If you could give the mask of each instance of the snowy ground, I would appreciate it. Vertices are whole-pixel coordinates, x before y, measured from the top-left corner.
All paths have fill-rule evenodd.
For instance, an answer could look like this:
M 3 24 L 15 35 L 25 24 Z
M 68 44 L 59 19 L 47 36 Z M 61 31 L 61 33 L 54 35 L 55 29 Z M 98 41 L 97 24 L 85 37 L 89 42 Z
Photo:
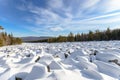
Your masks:
M 0 50 L 0 80 L 25 80 L 120 80 L 120 41 L 105 41 L 107 42 L 101 41 L 103 42 L 88 42 L 68 43 L 53 43 L 49 44 L 47 43 L 25 43 L 21 45 L 11 46 L 1 47 Z

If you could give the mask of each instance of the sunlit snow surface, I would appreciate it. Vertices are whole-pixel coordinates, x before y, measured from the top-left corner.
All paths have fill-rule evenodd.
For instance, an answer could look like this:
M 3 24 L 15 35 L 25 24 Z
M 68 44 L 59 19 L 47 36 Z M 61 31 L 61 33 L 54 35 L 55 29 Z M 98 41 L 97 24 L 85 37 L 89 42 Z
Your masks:
M 15 80 L 16 78 L 20 78 L 23 80 L 120 80 L 120 41 L 105 41 L 97 42 L 93 41 L 95 42 L 86 42 L 60 43 L 23 43 L 22 45 L 18 45 L 10 46 L 0 47 L 0 80 Z

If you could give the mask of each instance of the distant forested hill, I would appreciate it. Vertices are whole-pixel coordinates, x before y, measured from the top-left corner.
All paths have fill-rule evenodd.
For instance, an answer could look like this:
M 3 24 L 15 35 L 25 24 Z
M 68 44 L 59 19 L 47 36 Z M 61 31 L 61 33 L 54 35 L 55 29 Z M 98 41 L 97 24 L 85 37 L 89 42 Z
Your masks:
M 52 37 L 43 37 L 45 36 L 39 37 L 32 36 L 28 36 L 26 37 L 21 37 L 22 41 L 25 42 L 37 41 L 41 40 L 45 40 L 50 38 Z

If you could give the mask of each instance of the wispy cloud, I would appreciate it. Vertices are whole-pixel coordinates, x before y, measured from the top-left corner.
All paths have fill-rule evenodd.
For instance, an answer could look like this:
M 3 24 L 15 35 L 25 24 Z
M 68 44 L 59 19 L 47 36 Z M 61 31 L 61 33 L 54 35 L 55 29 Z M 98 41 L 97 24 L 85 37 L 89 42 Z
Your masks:
M 102 0 L 100 4 L 98 6 L 99 9 L 101 6 L 102 11 L 106 12 L 110 12 L 118 10 L 120 10 L 120 3 L 119 5 L 120 1 L 120 0 L 113 0 L 105 1 L 107 0 Z
M 64 29 L 62 27 L 58 26 L 54 27 L 47 28 L 50 30 L 53 31 L 63 31 Z
M 27 3 L 27 5 L 23 5 L 20 7 L 17 8 L 21 10 L 27 9 L 25 10 L 32 14 L 31 16 L 27 16 L 26 21 L 30 22 L 28 23 L 33 23 L 34 27 L 34 32 L 35 31 L 37 32 L 42 31 L 46 32 L 46 33 L 50 31 L 55 31 L 53 32 L 62 31 L 66 31 L 64 30 L 73 31 L 71 30 L 75 31 L 83 29 L 84 30 L 88 28 L 94 29 L 93 28 L 97 27 L 96 26 L 102 25 L 106 25 L 111 24 L 109 25 L 116 24 L 120 21 L 120 4 L 119 6 L 120 0 L 85 0 L 48 0 L 46 3 L 46 7 L 44 7 L 38 6 L 31 2 Z M 98 27 L 96 28 L 100 28 L 102 27 Z M 32 30 L 33 28 L 29 28 Z M 62 28 L 63 26 L 65 28 Z M 46 25 L 41 25 L 44 24 Z M 61 26 L 62 24 L 62 27 Z

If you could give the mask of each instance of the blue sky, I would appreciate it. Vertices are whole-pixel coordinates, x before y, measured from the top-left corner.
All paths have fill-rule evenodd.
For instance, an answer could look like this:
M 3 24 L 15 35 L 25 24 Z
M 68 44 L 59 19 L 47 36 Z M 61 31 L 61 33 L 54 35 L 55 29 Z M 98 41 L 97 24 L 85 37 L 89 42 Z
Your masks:
M 52 36 L 65 35 L 69 33 L 70 32 L 77 33 L 77 32 L 81 33 L 84 32 L 88 32 L 89 30 L 93 30 L 93 31 L 97 29 L 104 30 L 108 27 L 112 28 L 110 29 L 120 28 L 120 0 L 0 0 L 0 25 L 2 25 L 4 27 L 6 32 L 11 33 L 11 31 L 14 35 L 15 36 L 21 37 L 22 36 Z

